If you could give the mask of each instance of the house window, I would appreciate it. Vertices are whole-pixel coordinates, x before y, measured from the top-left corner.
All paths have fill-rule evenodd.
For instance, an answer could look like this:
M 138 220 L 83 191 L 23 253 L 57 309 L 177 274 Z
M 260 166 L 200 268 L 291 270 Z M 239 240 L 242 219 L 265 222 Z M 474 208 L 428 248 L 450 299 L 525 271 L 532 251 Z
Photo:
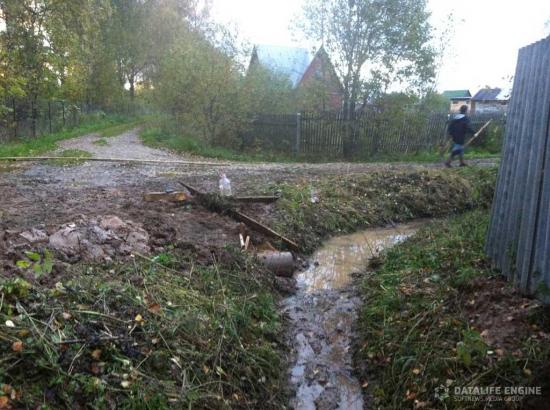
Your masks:
M 459 104 L 459 101 L 453 101 L 452 104 L 455 105 Z

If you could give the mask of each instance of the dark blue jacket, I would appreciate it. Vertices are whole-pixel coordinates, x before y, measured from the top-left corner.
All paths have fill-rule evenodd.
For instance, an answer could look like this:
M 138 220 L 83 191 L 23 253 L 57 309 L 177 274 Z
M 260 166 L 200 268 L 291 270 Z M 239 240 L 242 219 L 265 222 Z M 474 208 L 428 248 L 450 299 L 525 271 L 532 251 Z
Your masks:
M 472 129 L 471 124 L 469 117 L 463 114 L 458 114 L 450 121 L 448 128 L 448 132 L 451 136 L 455 144 L 464 145 L 465 143 L 465 139 L 467 134 L 475 134 L 475 131 Z

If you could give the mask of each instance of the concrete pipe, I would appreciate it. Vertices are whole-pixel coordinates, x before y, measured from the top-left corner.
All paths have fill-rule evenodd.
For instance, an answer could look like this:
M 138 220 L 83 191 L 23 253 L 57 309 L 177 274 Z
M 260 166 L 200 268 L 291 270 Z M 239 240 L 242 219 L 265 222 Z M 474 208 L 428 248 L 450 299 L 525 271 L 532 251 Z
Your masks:
M 263 251 L 257 255 L 260 261 L 271 271 L 279 276 L 291 277 L 294 271 L 294 258 L 292 252 Z

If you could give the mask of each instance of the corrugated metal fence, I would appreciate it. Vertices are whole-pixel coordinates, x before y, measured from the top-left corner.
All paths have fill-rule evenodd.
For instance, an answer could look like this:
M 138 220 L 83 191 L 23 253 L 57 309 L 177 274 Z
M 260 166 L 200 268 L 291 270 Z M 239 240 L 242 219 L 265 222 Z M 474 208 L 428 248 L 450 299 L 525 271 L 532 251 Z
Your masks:
M 445 132 L 449 114 L 438 112 L 409 112 L 396 114 L 374 111 L 358 113 L 351 120 L 338 113 L 305 113 L 282 115 L 257 115 L 251 122 L 248 130 L 243 137 L 243 149 L 253 148 L 317 158 L 357 158 L 364 159 L 395 154 L 404 154 L 435 149 L 445 141 Z M 493 114 L 472 116 L 473 129 L 479 129 L 488 119 L 493 119 L 492 130 L 502 132 L 505 122 L 504 115 Z M 482 137 L 477 142 L 483 142 Z
M 546 302 L 550 302 L 550 106 L 550 37 L 543 40 L 521 49 L 519 53 L 511 102 L 509 108 L 503 155 L 496 190 L 487 242 L 487 253 L 497 267 L 525 293 L 536 294 Z

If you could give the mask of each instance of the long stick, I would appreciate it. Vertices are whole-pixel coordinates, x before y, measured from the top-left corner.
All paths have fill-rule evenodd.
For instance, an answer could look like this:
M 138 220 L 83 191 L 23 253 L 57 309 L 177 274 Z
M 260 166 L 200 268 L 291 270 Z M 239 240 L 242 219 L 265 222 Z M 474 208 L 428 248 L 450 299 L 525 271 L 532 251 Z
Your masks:
M 204 166 L 229 166 L 232 164 L 226 163 L 205 162 L 195 161 L 163 160 L 132 159 L 116 158 L 72 157 L 41 156 L 43 157 L 0 157 L 0 161 L 45 161 L 54 160 L 77 161 L 87 161 L 110 162 L 135 163 L 167 164 L 191 165 Z
M 492 121 L 492 119 L 491 119 L 481 127 L 474 135 L 465 145 L 465 147 L 469 146 L 472 142 L 473 141 L 480 136 L 482 132 Z M 444 147 L 442 151 L 441 150 L 441 155 L 444 155 L 449 149 L 452 143 L 450 140 Z
M 483 125 L 476 133 L 465 145 L 465 147 L 469 146 L 474 140 L 480 136 L 483 131 L 492 121 L 492 119 L 491 119 Z
M 244 223 L 251 228 L 267 236 L 281 240 L 288 248 L 296 252 L 300 252 L 300 246 L 291 240 L 276 232 L 270 228 L 256 220 L 240 212 L 233 210 L 227 210 L 229 216 L 238 221 Z M 183 182 L 179 181 L 180 185 L 184 186 L 187 189 L 193 194 L 199 196 L 205 194 L 198 189 Z

